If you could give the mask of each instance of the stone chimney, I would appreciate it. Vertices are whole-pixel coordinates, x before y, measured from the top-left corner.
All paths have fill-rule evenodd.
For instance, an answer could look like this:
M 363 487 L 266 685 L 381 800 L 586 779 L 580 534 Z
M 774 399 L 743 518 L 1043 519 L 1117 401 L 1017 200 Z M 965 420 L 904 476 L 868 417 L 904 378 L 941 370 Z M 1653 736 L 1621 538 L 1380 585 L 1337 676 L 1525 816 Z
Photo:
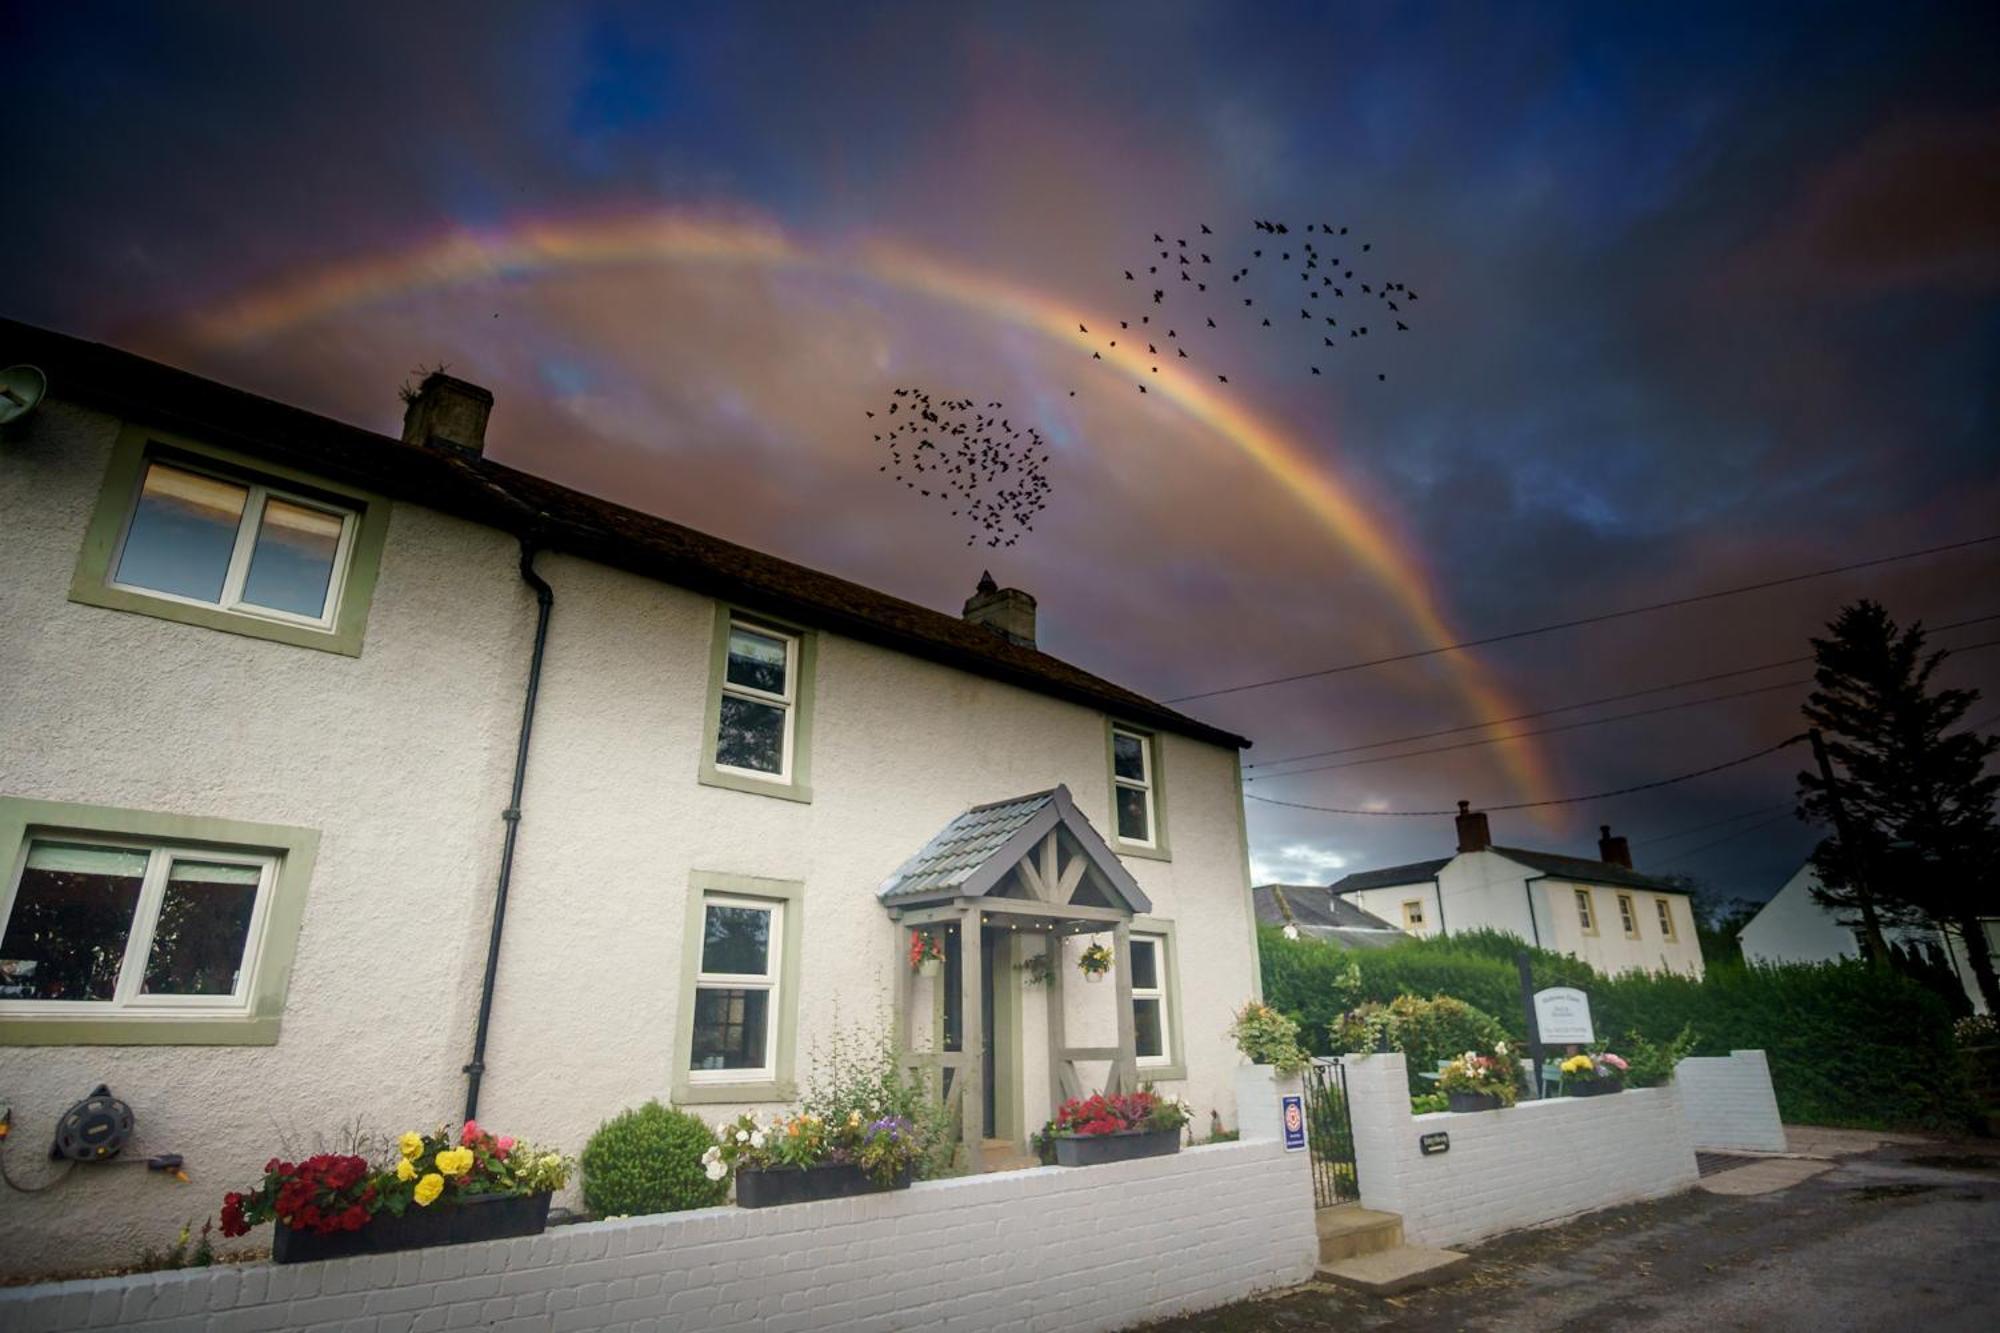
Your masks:
M 1623 836 L 1612 836 L 1610 825 L 1600 825 L 1599 859 L 1608 864 L 1625 867 L 1629 869 L 1633 866 L 1628 839 Z
M 1487 813 L 1470 810 L 1469 801 L 1459 800 L 1458 805 L 1459 812 L 1456 819 L 1459 852 L 1463 853 L 1484 850 L 1492 846 Z
M 495 399 L 489 390 L 436 370 L 427 374 L 413 394 L 405 388 L 406 406 L 402 438 L 405 443 L 426 447 L 440 447 L 478 454 L 483 451 L 485 428 Z
M 1036 647 L 1036 599 L 1022 590 L 998 587 L 989 572 L 983 572 L 974 595 L 964 603 L 963 619 L 984 626 L 1013 643 L 1030 648 Z

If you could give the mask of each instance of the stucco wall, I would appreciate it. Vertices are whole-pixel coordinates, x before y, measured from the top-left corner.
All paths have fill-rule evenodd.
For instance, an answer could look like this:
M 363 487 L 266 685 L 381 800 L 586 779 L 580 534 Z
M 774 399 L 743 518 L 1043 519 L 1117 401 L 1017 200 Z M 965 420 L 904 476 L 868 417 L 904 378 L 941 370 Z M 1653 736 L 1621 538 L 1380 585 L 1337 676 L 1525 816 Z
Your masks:
M 1401 1214 L 1406 1239 L 1418 1244 L 1460 1246 L 1515 1228 L 1545 1224 L 1604 1207 L 1673 1193 L 1694 1185 L 1698 1174 L 1687 1124 L 1674 1086 L 1636 1090 L 1595 1098 L 1559 1098 L 1474 1114 L 1412 1115 L 1402 1054 L 1343 1057 L 1363 1206 Z M 1419 1137 L 1432 1131 L 1449 1134 L 1449 1151 L 1423 1156 Z
M 1543 896 L 1544 946 L 1579 957 L 1607 976 L 1632 970 L 1669 971 L 1700 978 L 1705 969 L 1689 902 L 1684 895 L 1654 893 L 1641 889 L 1620 889 L 1599 885 L 1588 885 L 1548 878 L 1532 886 Z M 1639 937 L 1633 940 L 1624 933 L 1617 900 L 1622 892 L 1632 897 Z M 1590 893 L 1596 933 L 1585 935 L 1573 895 L 1580 890 Z M 1665 900 L 1673 917 L 1676 937 L 1670 941 L 1662 935 L 1654 900 Z
M 1771 1152 L 1785 1152 L 1787 1143 L 1764 1050 L 1734 1051 L 1727 1057 L 1689 1057 L 1676 1064 L 1675 1081 L 1689 1126 L 1691 1140 L 1696 1149 L 1740 1149 Z
M 907 1191 L 750 1211 L 722 1208 L 562 1228 L 536 1237 L 317 1264 L 211 1269 L 0 1291 L 0 1324 L 22 1333 L 113 1327 L 149 1333 L 362 1326 L 378 1333 L 477 1326 L 529 1331 L 640 1327 L 674 1330 L 883 1330 L 907 1328 L 1105 1330 L 1219 1305 L 1308 1278 L 1317 1246 L 1305 1158 L 1265 1141 L 1189 1149 L 1172 1157 L 1072 1170 L 1054 1168 L 920 1184 Z
M 37 1176 L 31 1152 L 64 1107 L 105 1081 L 138 1112 L 136 1152 L 183 1152 L 196 1183 L 182 1187 L 125 1167 L 82 1170 L 54 1191 L 0 1207 L 0 1271 L 38 1271 L 126 1261 L 210 1212 L 272 1154 L 337 1143 L 343 1124 L 390 1132 L 453 1118 L 460 1108 L 534 610 L 508 537 L 402 503 L 395 506 L 362 656 L 350 658 L 67 602 L 67 588 L 118 422 L 53 401 L 0 450 L 0 613 L 10 632 L 0 638 L 0 794 L 307 826 L 323 834 L 279 1043 L 271 1048 L 0 1047 L 0 1094 L 16 1112 L 10 1164 Z M 576 1151 L 600 1121 L 625 1106 L 670 1094 L 685 898 L 697 869 L 804 883 L 799 1074 L 838 1026 L 882 1030 L 900 943 L 872 891 L 906 857 L 966 806 L 1066 783 L 1092 823 L 1109 828 L 1104 726 L 1100 713 L 829 634 L 819 640 L 811 805 L 698 785 L 713 604 L 693 594 L 573 558 L 543 557 L 556 600 L 482 1095 L 482 1120 Z M 1233 1121 L 1227 1015 L 1256 985 L 1233 754 L 1165 735 L 1165 792 L 1175 859 L 1128 861 L 1161 917 L 1177 925 L 1189 1080 L 1172 1088 Z M 1030 1097 L 1046 1097 L 1045 1023 L 1025 996 L 1022 1050 Z M 1108 1020 L 1115 987 L 1075 987 L 1073 1042 Z

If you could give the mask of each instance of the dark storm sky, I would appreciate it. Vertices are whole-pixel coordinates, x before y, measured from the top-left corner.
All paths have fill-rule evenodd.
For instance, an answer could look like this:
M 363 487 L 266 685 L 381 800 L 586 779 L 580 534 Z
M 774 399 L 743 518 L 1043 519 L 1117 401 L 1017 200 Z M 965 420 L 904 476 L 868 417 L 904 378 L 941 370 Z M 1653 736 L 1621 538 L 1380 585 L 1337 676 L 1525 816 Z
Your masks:
M 937 298 L 856 255 L 914 256 L 1054 309 L 1121 314 L 1134 295 L 1119 279 L 1155 231 L 1186 236 L 1202 220 L 1236 246 L 1252 217 L 1338 217 L 1425 300 L 1412 330 L 1312 377 L 1251 333 L 1220 341 L 1233 403 L 1267 421 L 1386 534 L 1456 635 L 1480 636 L 2000 531 L 2000 27 L 1987 6 L 1813 7 L 933 6 L 12 5 L 0 115 L 7 127 L 6 314 L 118 344 L 382 430 L 397 429 L 396 385 L 416 364 L 442 361 L 497 392 L 492 452 L 511 463 L 953 611 L 984 568 L 1039 595 L 1045 648 L 1161 698 L 1428 646 L 1403 589 L 1224 432 L 996 310 Z M 2000 612 L 2000 544 L 1478 650 L 1483 699 L 1435 658 L 1203 700 L 1188 708 L 1256 739 L 1250 763 L 1458 726 L 1794 657 L 1843 600 L 1867 594 L 1935 625 Z M 1492 746 L 1285 778 L 1252 767 L 1251 793 L 1308 804 L 1393 810 L 1504 803 L 1627 787 L 1745 755 L 1797 730 L 1796 688 L 1737 700 Z M 1004 402 L 1051 438 L 1054 500 L 1034 536 L 1010 551 L 968 550 L 942 509 L 884 483 L 861 413 L 903 383 Z M 1773 892 L 1815 836 L 1782 816 L 1797 751 L 1655 792 L 1493 817 L 1498 840 L 1589 853 L 1600 821 L 1630 834 L 1640 867 L 1688 873 L 1752 898 Z M 672 255 L 481 269 L 405 284 L 313 280 L 378 271 L 443 239 L 565 234 L 661 217 L 779 237 L 826 262 L 802 270 Z M 1449 851 L 1450 821 L 1339 816 L 1250 803 L 1258 877 L 1305 880 Z M 1795 679 L 1794 666 L 1523 724 L 1533 728 Z M 220 338 L 209 317 L 301 289 L 348 293 Z M 1946 668 L 1955 683 L 2000 690 L 2000 651 L 1984 649 Z M 2000 619 L 1942 634 L 1945 645 L 2000 640 Z

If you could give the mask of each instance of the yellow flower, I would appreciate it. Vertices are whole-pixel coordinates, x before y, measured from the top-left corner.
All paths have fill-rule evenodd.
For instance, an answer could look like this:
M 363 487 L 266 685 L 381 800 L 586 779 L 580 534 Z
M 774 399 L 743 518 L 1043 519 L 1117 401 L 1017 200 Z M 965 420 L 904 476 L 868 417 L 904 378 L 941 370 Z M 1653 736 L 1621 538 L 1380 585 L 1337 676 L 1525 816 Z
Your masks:
M 415 1177 L 417 1173 L 415 1167 L 409 1159 L 405 1157 L 397 1162 L 396 1173 L 398 1180 L 407 1182 Z
M 442 1193 L 444 1186 L 444 1178 L 435 1172 L 423 1176 L 416 1185 L 413 1197 L 418 1206 L 428 1206 Z
M 422 1136 L 414 1132 L 406 1132 L 399 1137 L 398 1145 L 401 1156 L 406 1159 L 412 1159 L 421 1154 L 423 1147 L 423 1141 Z
M 461 1147 L 437 1152 L 435 1162 L 437 1170 L 447 1176 L 460 1176 L 468 1173 L 474 1164 L 475 1156 L 471 1149 Z

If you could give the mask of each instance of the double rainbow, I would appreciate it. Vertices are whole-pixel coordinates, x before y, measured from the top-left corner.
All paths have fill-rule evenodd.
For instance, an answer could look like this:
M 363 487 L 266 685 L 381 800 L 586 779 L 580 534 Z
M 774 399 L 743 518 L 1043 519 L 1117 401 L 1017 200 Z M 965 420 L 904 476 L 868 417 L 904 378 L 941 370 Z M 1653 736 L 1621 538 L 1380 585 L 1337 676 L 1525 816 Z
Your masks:
M 659 261 L 825 271 L 874 282 L 998 319 L 1102 356 L 1230 444 L 1270 476 L 1385 588 L 1417 635 L 1433 646 L 1457 640 L 1418 559 L 1358 494 L 1294 441 L 1196 373 L 1163 363 L 1156 374 L 1128 347 L 1106 348 L 1079 328 L 1092 318 L 1046 294 L 893 243 L 835 252 L 807 249 L 777 228 L 758 222 L 668 211 L 616 218 L 526 222 L 492 232 L 454 231 L 395 252 L 334 265 L 227 300 L 190 319 L 188 329 L 199 342 L 226 345 L 256 339 L 336 311 L 502 276 Z M 1480 718 L 1496 718 L 1518 711 L 1472 655 L 1461 651 L 1441 657 L 1460 695 Z M 1528 799 L 1546 799 L 1553 791 L 1544 757 L 1526 740 L 1512 740 L 1497 746 L 1508 774 Z

